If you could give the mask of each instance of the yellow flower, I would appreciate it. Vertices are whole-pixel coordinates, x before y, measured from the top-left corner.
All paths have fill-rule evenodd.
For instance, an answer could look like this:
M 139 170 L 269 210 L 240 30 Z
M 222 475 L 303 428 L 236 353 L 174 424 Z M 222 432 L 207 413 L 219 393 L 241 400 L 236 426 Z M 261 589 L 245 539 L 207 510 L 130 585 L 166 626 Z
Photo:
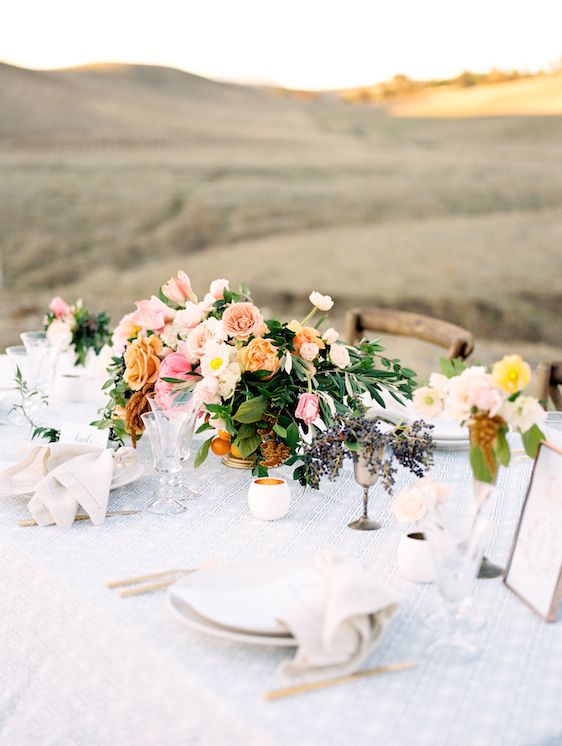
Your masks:
M 287 324 L 287 328 L 292 331 L 296 334 L 300 333 L 302 329 L 302 325 L 296 320 L 294 319 L 289 323 Z
M 524 388 L 531 381 L 531 369 L 528 363 L 523 360 L 519 355 L 508 355 L 494 364 L 492 370 L 492 375 L 494 383 L 509 394 L 512 394 Z

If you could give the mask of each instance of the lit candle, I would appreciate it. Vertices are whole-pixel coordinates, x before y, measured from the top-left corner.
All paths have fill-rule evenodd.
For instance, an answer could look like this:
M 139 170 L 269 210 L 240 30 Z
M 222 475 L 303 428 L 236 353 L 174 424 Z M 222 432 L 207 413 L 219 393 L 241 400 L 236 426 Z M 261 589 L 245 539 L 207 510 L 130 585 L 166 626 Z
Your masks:
M 287 482 L 283 479 L 269 477 L 255 478 L 250 485 L 248 493 L 248 502 L 251 513 L 257 518 L 261 520 L 276 520 L 283 517 L 288 513 L 290 500 L 290 491 Z

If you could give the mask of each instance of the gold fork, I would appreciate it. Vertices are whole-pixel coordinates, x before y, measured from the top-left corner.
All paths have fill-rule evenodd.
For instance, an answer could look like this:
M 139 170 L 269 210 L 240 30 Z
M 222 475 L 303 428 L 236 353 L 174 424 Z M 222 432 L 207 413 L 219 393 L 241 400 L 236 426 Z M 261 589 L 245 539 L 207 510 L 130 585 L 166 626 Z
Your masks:
M 118 593 L 123 598 L 139 595 L 167 588 L 175 583 L 180 577 L 214 565 L 215 561 L 210 561 L 200 566 L 192 568 L 176 568 L 132 577 L 113 581 L 105 582 L 108 589 L 125 588 Z M 136 586 L 127 588 L 126 586 Z

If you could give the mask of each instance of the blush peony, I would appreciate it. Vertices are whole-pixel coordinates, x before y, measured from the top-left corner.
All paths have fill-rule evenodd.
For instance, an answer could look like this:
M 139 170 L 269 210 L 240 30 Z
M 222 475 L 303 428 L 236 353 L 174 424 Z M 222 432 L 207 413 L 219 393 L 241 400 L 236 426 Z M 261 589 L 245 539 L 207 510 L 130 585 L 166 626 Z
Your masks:
M 188 301 L 196 302 L 197 299 L 192 289 L 190 280 L 187 274 L 183 271 L 178 271 L 177 276 L 169 279 L 162 287 L 162 292 L 166 298 L 179 305 L 182 306 Z

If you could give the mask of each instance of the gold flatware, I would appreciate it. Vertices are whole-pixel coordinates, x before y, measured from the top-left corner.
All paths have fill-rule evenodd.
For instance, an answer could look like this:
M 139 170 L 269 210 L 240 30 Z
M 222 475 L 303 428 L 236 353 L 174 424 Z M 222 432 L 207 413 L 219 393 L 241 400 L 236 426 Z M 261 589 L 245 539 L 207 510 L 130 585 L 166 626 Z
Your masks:
M 194 568 L 177 568 L 132 577 L 114 581 L 109 581 L 106 583 L 106 587 L 112 589 L 124 586 L 134 585 L 174 575 L 186 574 L 192 572 Z
M 106 517 L 122 516 L 133 515 L 142 512 L 141 510 L 126 510 L 122 511 L 110 511 L 106 513 Z M 26 527 L 40 525 L 33 519 L 22 519 L 17 521 L 20 527 Z M 80 514 L 75 516 L 75 521 L 81 521 L 90 520 L 90 516 L 84 514 Z
M 125 598 L 139 595 L 165 589 L 174 584 L 178 580 L 178 576 L 168 580 L 144 584 L 145 585 L 136 586 L 119 591 L 120 597 Z
M 283 698 L 351 682 L 364 678 L 381 674 L 397 672 L 416 668 L 420 666 L 420 662 L 401 662 L 381 666 L 356 672 L 351 674 L 298 685 L 291 686 L 270 691 L 263 693 L 263 698 L 268 701 L 271 701 Z
M 121 588 L 125 586 L 134 586 L 120 591 L 119 595 L 124 598 L 160 590 L 167 588 L 175 583 L 182 576 L 207 568 L 217 565 L 216 560 L 211 560 L 203 564 L 193 568 L 176 568 L 132 577 L 113 581 L 106 582 L 106 587 L 110 589 Z

